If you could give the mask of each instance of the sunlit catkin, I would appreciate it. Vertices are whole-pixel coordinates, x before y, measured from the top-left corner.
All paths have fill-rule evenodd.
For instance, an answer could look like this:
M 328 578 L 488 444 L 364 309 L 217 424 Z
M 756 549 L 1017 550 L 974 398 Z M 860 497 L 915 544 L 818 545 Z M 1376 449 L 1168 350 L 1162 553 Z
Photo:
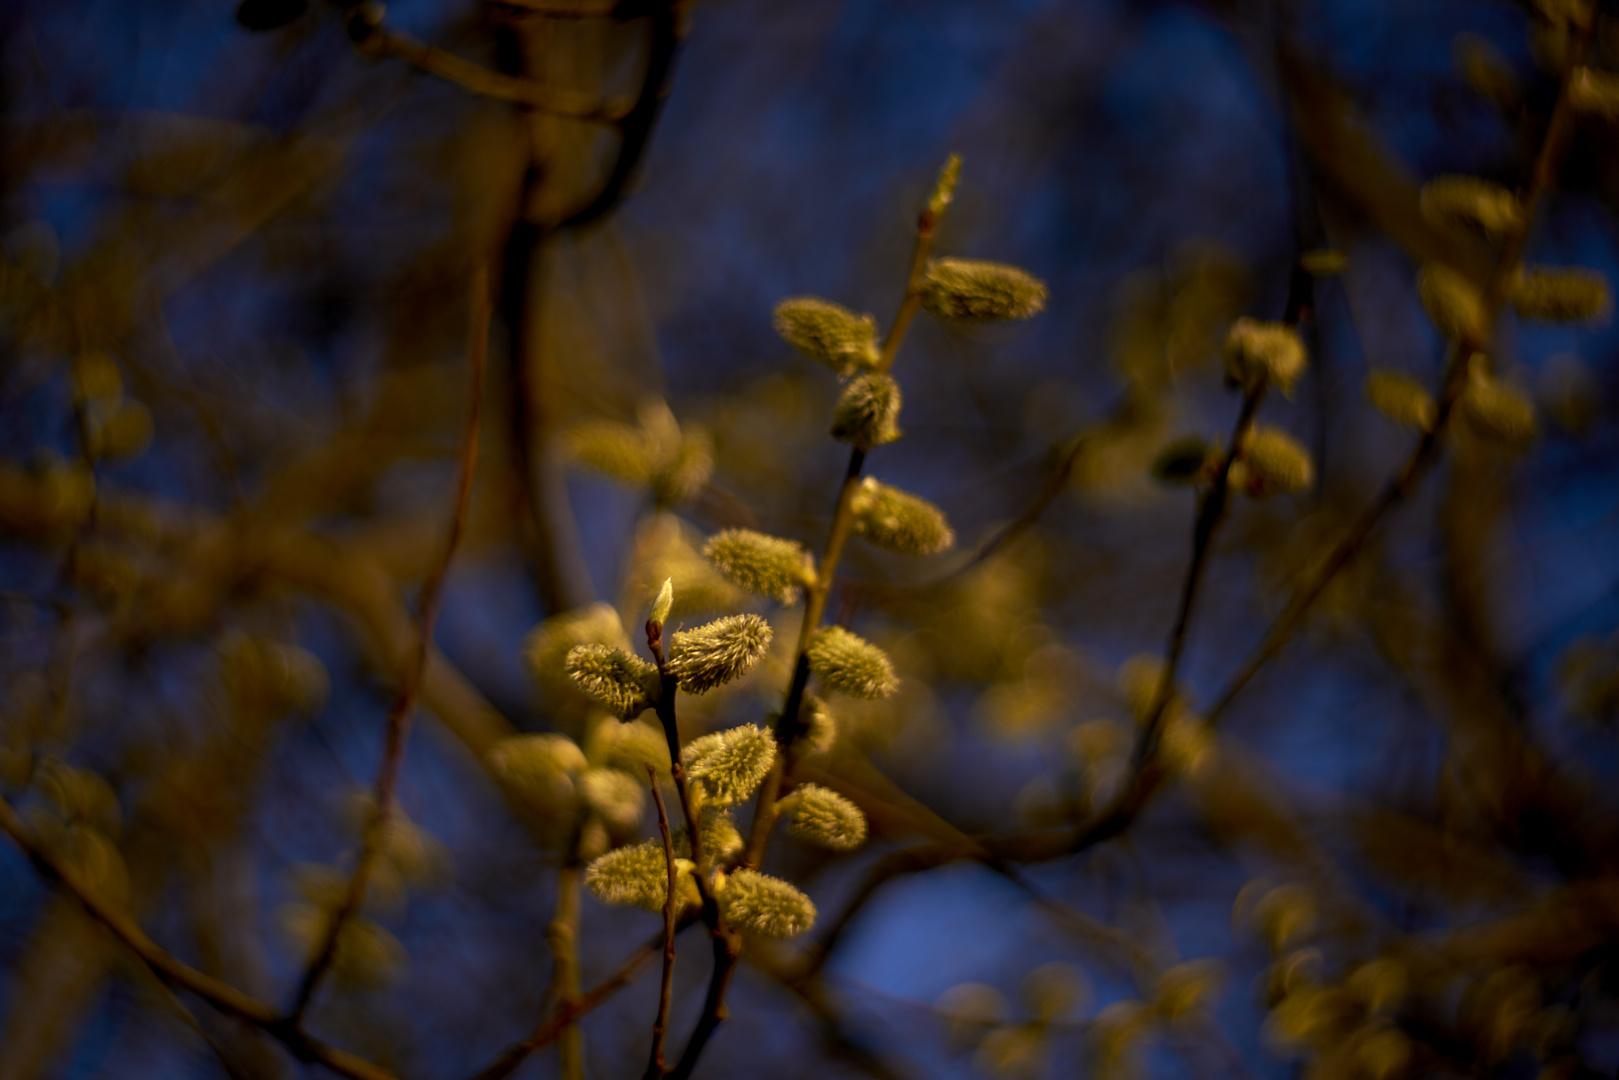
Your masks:
M 898 680 L 891 661 L 883 650 L 843 627 L 828 626 L 816 631 L 807 650 L 811 669 L 832 689 L 853 697 L 872 700 L 888 697 L 898 689 Z
M 1419 274 L 1419 290 L 1423 304 L 1431 320 L 1446 337 L 1452 340 L 1480 341 L 1485 335 L 1486 324 L 1482 299 L 1472 282 L 1460 273 L 1442 264 L 1430 263 Z
M 722 618 L 689 631 L 676 632 L 672 637 L 668 657 L 668 671 L 679 679 L 679 689 L 692 694 L 701 694 L 739 678 L 752 669 L 765 654 L 774 634 L 768 622 L 755 614 L 741 614 Z
M 1419 203 L 1424 217 L 1434 224 L 1458 226 L 1477 231 L 1492 239 L 1499 239 L 1523 226 L 1523 210 L 1516 195 L 1500 185 L 1473 176 L 1440 176 L 1423 185 Z
M 896 422 L 902 401 L 899 385 L 891 376 L 878 373 L 869 373 L 857 377 L 845 387 L 835 407 L 831 432 L 834 437 L 850 443 L 863 451 L 897 440 L 901 434 Z
M 849 851 L 857 849 L 865 842 L 868 830 L 865 815 L 856 804 L 837 792 L 814 784 L 803 784 L 779 804 L 782 810 L 790 815 L 789 835 L 815 845 L 837 851 Z
M 795 297 L 782 300 L 775 309 L 774 326 L 780 336 L 805 356 L 844 376 L 877 363 L 879 356 L 876 321 L 871 315 L 859 315 L 837 304 L 814 297 Z
M 668 895 L 668 872 L 665 852 L 660 841 L 652 840 L 611 851 L 595 859 L 585 868 L 584 881 L 587 888 L 602 901 L 611 904 L 629 904 L 653 911 L 662 910 Z M 690 875 L 688 871 L 677 876 L 677 899 L 682 905 L 699 901 L 698 894 Z
M 1437 405 L 1432 396 L 1418 381 L 1408 376 L 1393 371 L 1374 371 L 1367 376 L 1365 390 L 1368 398 L 1376 409 L 1395 423 L 1424 431 L 1431 430 L 1437 420 Z
M 1246 466 L 1245 489 L 1250 496 L 1259 497 L 1296 492 L 1306 489 L 1314 480 L 1314 466 L 1308 451 L 1287 433 L 1275 428 L 1255 427 L 1242 448 L 1242 462 Z
M 810 898 L 789 883 L 750 869 L 739 869 L 725 877 L 718 894 L 719 906 L 726 921 L 732 925 L 768 937 L 782 939 L 794 937 L 808 931 L 814 924 L 817 910 Z
M 958 258 L 942 258 L 929 263 L 923 285 L 922 305 L 938 317 L 951 320 L 1020 320 L 1029 318 L 1043 310 L 1048 294 L 1043 282 L 1017 267 L 989 261 Z
M 1295 329 L 1283 323 L 1262 321 L 1250 318 L 1242 318 L 1232 325 L 1224 343 L 1223 354 L 1227 379 L 1234 385 L 1253 388 L 1265 380 L 1286 394 L 1306 368 L 1306 355 L 1303 343 Z
M 775 759 L 776 746 L 773 734 L 754 725 L 748 724 L 705 735 L 691 741 L 681 753 L 689 778 L 699 788 L 704 805 L 719 806 L 734 805 L 750 796 L 768 773 Z
M 1584 321 L 1596 318 L 1608 309 L 1610 300 L 1607 280 L 1601 273 L 1579 268 L 1524 268 L 1513 279 L 1508 296 L 1515 310 L 1522 318 L 1549 321 L 1570 322 Z
M 622 720 L 632 719 L 651 705 L 651 687 L 657 675 L 657 668 L 620 648 L 595 644 L 583 644 L 575 647 L 566 655 L 565 668 L 569 676 L 579 688 Z
M 954 546 L 955 536 L 942 510 L 926 500 L 867 477 L 861 483 L 853 499 L 854 531 L 873 545 L 896 553 L 917 556 L 934 555 Z
M 814 581 L 813 560 L 802 544 L 748 529 L 730 529 L 714 534 L 705 545 L 702 553 L 725 578 L 749 592 L 769 597 L 784 605 L 791 605 L 797 601 L 802 587 Z

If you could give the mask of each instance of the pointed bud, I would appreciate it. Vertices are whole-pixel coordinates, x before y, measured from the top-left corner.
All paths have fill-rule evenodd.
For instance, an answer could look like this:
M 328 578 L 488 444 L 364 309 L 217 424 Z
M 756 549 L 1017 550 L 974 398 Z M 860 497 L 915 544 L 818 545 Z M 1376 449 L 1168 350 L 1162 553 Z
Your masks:
M 1423 267 L 1419 275 L 1419 289 L 1422 301 L 1431 320 L 1446 337 L 1454 341 L 1465 340 L 1479 342 L 1484 338 L 1487 328 L 1482 299 L 1472 282 L 1463 275 L 1443 264 L 1431 263 Z
M 1582 67 L 1570 76 L 1567 91 L 1567 99 L 1571 107 L 1584 114 L 1608 121 L 1619 120 L 1619 76 Z
M 1436 225 L 1461 227 L 1479 232 L 1488 238 L 1499 239 L 1523 227 L 1523 212 L 1517 196 L 1502 186 L 1472 176 L 1441 176 L 1423 185 L 1420 198 L 1421 211 L 1427 220 Z
M 580 777 L 579 790 L 584 803 L 610 824 L 625 829 L 634 829 L 644 816 L 647 794 L 646 780 L 615 769 L 590 769 Z
M 885 374 L 869 373 L 857 377 L 845 387 L 835 407 L 831 433 L 834 437 L 852 444 L 863 451 L 868 451 L 874 446 L 892 442 L 902 436 L 896 422 L 902 402 L 900 388 L 893 378 Z
M 774 324 L 779 335 L 806 357 L 828 367 L 840 376 L 846 376 L 857 370 L 871 367 L 879 361 L 876 320 L 870 315 L 859 315 L 839 305 L 815 297 L 794 297 L 782 301 L 776 306 Z
M 665 622 L 673 606 L 674 596 L 672 586 L 672 578 L 666 578 L 654 602 L 648 621 L 661 628 Z
M 1567 322 L 1591 320 L 1604 313 L 1609 307 L 1609 291 L 1606 279 L 1601 273 L 1584 269 L 1533 268 L 1520 270 L 1513 280 L 1510 290 L 1510 300 L 1519 315 L 1527 319 Z
M 748 724 L 702 736 L 687 744 L 681 755 L 689 777 L 700 789 L 704 805 L 729 806 L 746 799 L 758 786 L 769 772 L 775 760 L 776 746 L 774 736 L 754 725 Z
M 1043 282 L 1017 267 L 988 261 L 956 258 L 933 260 L 928 266 L 923 286 L 922 305 L 939 318 L 957 320 L 1019 320 L 1029 318 L 1043 310 L 1047 297 L 1047 289 Z
M 652 911 L 662 911 L 668 894 L 668 872 L 665 852 L 660 841 L 646 841 L 609 852 L 592 861 L 585 869 L 584 884 L 595 895 L 608 904 L 630 904 Z M 677 864 L 677 899 L 681 906 L 699 903 L 699 896 L 690 872 Z
M 852 508 L 855 516 L 854 531 L 875 546 L 901 554 L 923 556 L 941 553 L 954 545 L 955 537 L 942 511 L 930 502 L 867 477 L 862 482 L 853 499 Z
M 1374 371 L 1366 378 L 1365 389 L 1368 397 L 1375 408 L 1397 424 L 1428 432 L 1437 421 L 1437 404 L 1425 388 L 1413 378 L 1391 371 Z
M 575 647 L 566 655 L 565 668 L 568 675 L 579 688 L 604 706 L 621 720 L 631 719 L 651 706 L 651 689 L 657 678 L 657 668 L 622 649 L 606 645 L 584 644 Z
M 794 937 L 807 931 L 815 924 L 816 908 L 806 895 L 788 883 L 750 869 L 740 869 L 726 876 L 717 899 L 725 920 L 734 926 L 768 937 L 782 939 Z
M 813 784 L 803 784 L 779 804 L 780 810 L 793 818 L 787 832 L 792 836 L 818 846 L 837 851 L 849 851 L 857 849 L 865 842 L 868 830 L 865 815 L 855 803 L 835 791 Z
M 1240 453 L 1246 468 L 1246 492 L 1255 497 L 1296 492 L 1305 489 L 1314 481 L 1314 466 L 1308 451 L 1289 435 L 1279 429 L 1255 427 Z
M 700 694 L 736 679 L 750 671 L 765 654 L 773 637 L 772 627 L 762 618 L 751 613 L 721 618 L 693 630 L 674 633 L 669 650 L 668 671 L 678 677 L 680 689 L 690 694 Z
M 1257 387 L 1261 380 L 1268 380 L 1286 395 L 1306 367 L 1306 356 L 1303 344 L 1294 328 L 1278 322 L 1265 322 L 1246 317 L 1237 320 L 1228 332 L 1223 351 L 1227 379 L 1231 384 L 1248 388 Z
M 928 213 L 936 218 L 949 206 L 959 179 L 962 161 L 959 154 L 952 153 L 943 167 L 937 180 L 935 188 L 930 197 L 928 205 Z
M 872 700 L 888 697 L 898 689 L 898 680 L 891 661 L 883 650 L 843 627 L 829 626 L 819 629 L 812 638 L 808 650 L 810 667 L 830 688 L 856 698 Z
M 1475 363 L 1460 400 L 1461 411 L 1471 428 L 1488 439 L 1512 445 L 1522 445 L 1532 440 L 1538 430 L 1533 404 L 1522 392 L 1486 373 L 1479 364 Z
M 783 605 L 791 605 L 798 600 L 801 587 L 813 582 L 815 574 L 812 558 L 800 543 L 747 529 L 730 529 L 714 534 L 705 545 L 702 553 L 726 579 L 753 593 L 770 597 Z

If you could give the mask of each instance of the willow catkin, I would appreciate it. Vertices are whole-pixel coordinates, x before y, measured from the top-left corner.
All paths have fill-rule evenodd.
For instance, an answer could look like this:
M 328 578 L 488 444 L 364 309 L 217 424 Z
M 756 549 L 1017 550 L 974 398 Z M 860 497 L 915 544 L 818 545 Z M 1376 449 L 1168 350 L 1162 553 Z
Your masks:
M 953 320 L 1020 320 L 1029 318 L 1043 310 L 1048 294 L 1043 282 L 1015 266 L 982 260 L 943 257 L 928 264 L 923 285 L 922 303 L 927 310 L 941 318 Z
M 724 877 L 717 899 L 725 920 L 732 925 L 768 937 L 780 939 L 795 937 L 809 930 L 814 924 L 817 912 L 810 898 L 789 883 L 750 869 L 739 869 Z
M 1229 330 L 1223 348 L 1226 376 L 1232 384 L 1245 387 L 1255 387 L 1262 381 L 1267 381 L 1286 394 L 1306 368 L 1306 354 L 1304 346 L 1295 328 L 1279 322 L 1266 322 L 1246 317 L 1238 320 Z
M 729 806 L 745 800 L 765 778 L 774 762 L 776 751 L 775 739 L 771 733 L 751 724 L 747 724 L 705 735 L 691 741 L 682 751 L 682 759 L 688 775 L 701 792 L 703 802 L 708 805 Z
M 879 356 L 876 321 L 871 315 L 859 315 L 837 304 L 816 297 L 795 297 L 782 300 L 775 309 L 774 326 L 780 336 L 805 356 L 844 376 L 877 363 Z
M 819 629 L 812 638 L 808 651 L 810 667 L 830 688 L 853 697 L 872 700 L 888 697 L 898 689 L 898 680 L 891 661 L 883 650 L 843 627 L 829 626 Z
M 676 632 L 672 637 L 668 655 L 667 671 L 678 678 L 679 688 L 687 693 L 701 694 L 739 678 L 752 669 L 765 654 L 773 637 L 773 632 L 768 622 L 754 613 L 723 617 L 689 631 Z
M 791 605 L 797 601 L 802 587 L 814 581 L 813 560 L 801 543 L 741 528 L 722 531 L 711 536 L 703 548 L 704 557 L 728 580 L 752 593 L 769 597 L 784 605 Z

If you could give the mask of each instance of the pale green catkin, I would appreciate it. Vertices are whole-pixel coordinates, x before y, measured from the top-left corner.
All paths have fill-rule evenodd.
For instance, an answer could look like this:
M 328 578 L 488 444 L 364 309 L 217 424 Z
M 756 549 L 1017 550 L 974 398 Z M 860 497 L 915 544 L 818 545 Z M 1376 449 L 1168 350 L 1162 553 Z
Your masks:
M 895 441 L 902 435 L 896 421 L 903 401 L 898 383 L 890 376 L 878 373 L 869 373 L 857 377 L 845 387 L 835 407 L 831 432 L 834 437 L 852 444 L 862 450 Z
M 630 904 L 652 911 L 662 911 L 668 894 L 668 871 L 666 857 L 661 841 L 651 840 L 617 849 L 595 859 L 585 868 L 584 881 L 587 888 L 602 901 L 611 904 Z M 698 892 L 689 873 L 677 875 L 677 898 L 682 906 L 699 902 Z
M 689 631 L 676 632 L 672 637 L 668 655 L 667 670 L 678 678 L 680 689 L 690 694 L 701 694 L 738 678 L 750 671 L 766 653 L 773 636 L 772 628 L 762 617 L 752 614 L 741 614 L 722 618 Z
M 688 775 L 698 788 L 706 805 L 729 806 L 746 799 L 766 777 L 775 759 L 776 746 L 773 734 L 754 725 L 748 724 L 712 733 L 693 740 L 682 750 L 682 758 Z
M 1277 429 L 1256 427 L 1242 449 L 1242 460 L 1246 468 L 1248 493 L 1259 497 L 1300 491 L 1308 487 L 1314 479 L 1314 466 L 1308 451 L 1288 434 Z
M 1479 341 L 1484 337 L 1486 325 L 1482 300 L 1476 288 L 1464 275 L 1442 264 L 1431 263 L 1423 267 L 1419 275 L 1419 290 L 1424 307 L 1433 322 L 1448 339 Z
M 1513 279 L 1509 295 L 1513 307 L 1522 318 L 1549 321 L 1584 321 L 1594 319 L 1606 311 L 1609 305 L 1609 290 L 1607 280 L 1601 273 L 1581 268 L 1558 268 L 1536 267 L 1522 269 Z
M 630 720 L 651 705 L 650 687 L 657 676 L 657 668 L 620 648 L 594 644 L 575 646 L 567 655 L 565 666 L 568 675 L 581 690 L 604 706 L 621 720 Z
M 1538 430 L 1533 403 L 1519 390 L 1494 378 L 1475 367 L 1471 373 L 1460 400 L 1461 411 L 1468 424 L 1475 432 L 1491 440 L 1511 445 L 1521 445 L 1532 440 Z
M 801 588 L 814 580 L 813 561 L 801 543 L 747 529 L 729 529 L 712 535 L 703 549 L 704 556 L 726 579 L 752 593 L 769 597 L 784 605 L 792 605 L 799 597 Z
M 1302 341 L 1294 328 L 1278 322 L 1267 322 L 1245 317 L 1234 323 L 1227 335 L 1223 350 L 1227 378 L 1232 384 L 1249 388 L 1257 387 L 1261 380 L 1266 380 L 1286 395 L 1306 368 L 1306 352 Z
M 824 365 L 842 377 L 875 365 L 879 358 L 876 320 L 870 315 L 859 315 L 837 304 L 814 297 L 795 297 L 782 300 L 775 309 L 774 326 L 780 336 L 806 357 Z
M 852 851 L 864 844 L 868 830 L 866 818 L 858 806 L 838 792 L 813 784 L 800 785 L 785 801 L 783 809 L 790 814 L 792 819 L 787 831 L 794 837 L 831 850 Z
M 807 650 L 811 669 L 828 687 L 852 697 L 870 700 L 888 697 L 898 689 L 898 680 L 891 661 L 883 650 L 843 627 L 828 626 L 816 631 Z
M 1424 217 L 1433 224 L 1458 226 L 1479 231 L 1489 238 L 1498 239 L 1521 228 L 1523 224 L 1522 207 L 1516 195 L 1500 185 L 1473 176 L 1440 176 L 1423 185 L 1419 203 Z
M 1406 375 L 1389 371 L 1374 371 L 1367 376 L 1365 387 L 1368 398 L 1377 410 L 1398 424 L 1424 431 L 1430 430 L 1437 421 L 1437 405 L 1432 396 L 1420 383 Z
M 1048 294 L 1043 282 L 1017 267 L 989 261 L 958 258 L 944 258 L 929 262 L 923 285 L 922 303 L 926 309 L 940 318 L 954 320 L 1019 320 L 1029 318 L 1043 310 Z
M 710 863 L 726 860 L 742 851 L 745 842 L 729 812 L 709 809 L 702 814 L 701 834 L 705 860 Z M 678 854 L 689 858 L 690 852 L 689 830 L 682 829 L 675 837 L 675 849 Z
M 861 483 L 852 502 L 855 532 L 873 545 L 901 554 L 923 556 L 941 553 L 954 545 L 955 536 L 942 511 L 927 500 L 881 483 L 868 476 Z
M 784 939 L 797 936 L 809 930 L 814 924 L 817 913 L 813 902 L 802 892 L 788 883 L 750 869 L 739 869 L 725 877 L 717 899 L 725 920 L 732 925 L 771 938 Z

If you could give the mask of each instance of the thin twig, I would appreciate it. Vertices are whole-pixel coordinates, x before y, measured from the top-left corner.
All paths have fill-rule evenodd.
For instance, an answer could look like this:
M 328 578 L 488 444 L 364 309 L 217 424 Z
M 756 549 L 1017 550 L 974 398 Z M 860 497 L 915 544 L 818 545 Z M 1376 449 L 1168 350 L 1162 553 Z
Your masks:
M 415 635 L 396 698 L 386 720 L 384 752 L 376 780 L 373 811 L 364 834 L 360 853 L 341 902 L 329 922 L 322 941 L 301 982 L 287 1021 L 297 1027 L 322 979 L 334 961 L 344 923 L 359 911 L 365 898 L 370 871 L 380 855 L 391 816 L 409 734 L 410 719 L 421 689 L 444 580 L 464 532 L 469 512 L 477 455 L 491 307 L 488 267 L 481 261 L 471 276 L 467 350 L 469 407 L 461 443 L 454 507 L 444 547 L 424 580 L 418 606 Z
M 671 834 L 665 805 L 655 771 L 650 763 L 646 766 L 665 856 L 667 879 L 667 890 L 663 913 L 664 922 L 663 957 L 659 1004 L 652 1031 L 653 1037 L 649 1063 L 645 1075 L 648 1080 L 660 1080 L 666 1072 L 664 1045 L 672 997 L 672 980 L 676 956 L 675 935 L 677 897 L 677 872 Z

